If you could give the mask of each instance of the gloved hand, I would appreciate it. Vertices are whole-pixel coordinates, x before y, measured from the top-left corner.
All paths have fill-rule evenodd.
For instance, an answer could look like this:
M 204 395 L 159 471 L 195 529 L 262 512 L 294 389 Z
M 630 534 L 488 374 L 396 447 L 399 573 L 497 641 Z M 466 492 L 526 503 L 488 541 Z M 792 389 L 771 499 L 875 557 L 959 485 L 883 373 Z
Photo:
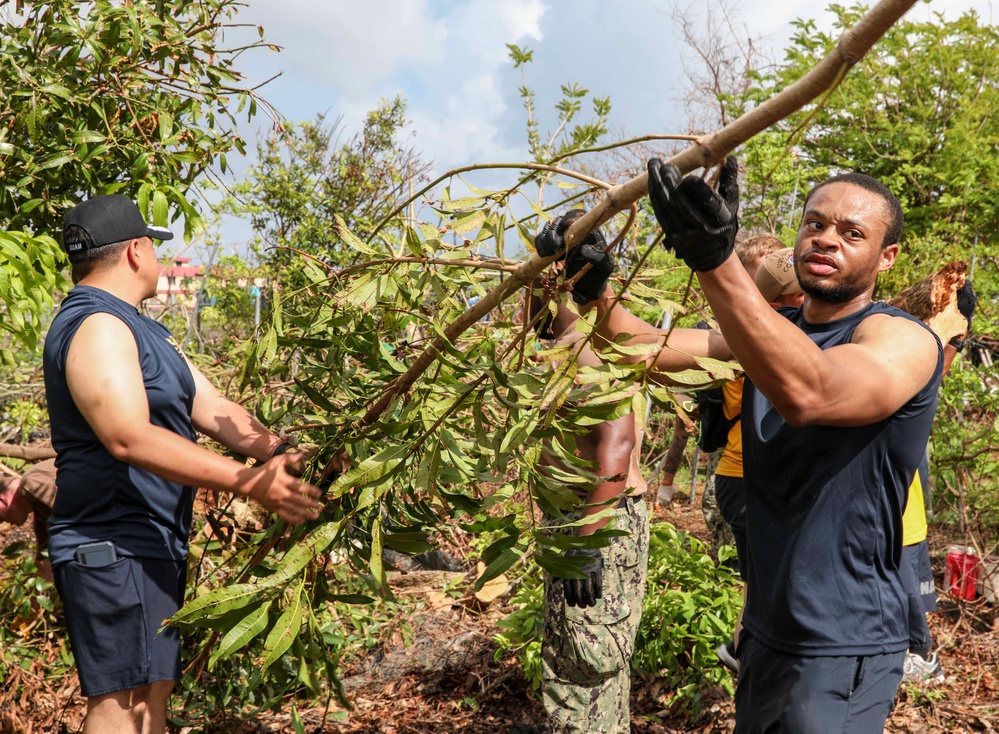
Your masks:
M 950 340 L 949 344 L 959 352 L 963 350 L 966 344 L 967 339 L 970 333 L 973 315 L 977 304 L 977 297 L 974 291 L 970 280 L 966 279 L 962 287 L 957 294 L 957 306 L 959 313 L 967 319 L 968 328 L 964 335 L 956 337 Z
M 957 294 L 957 303 L 958 311 L 967 319 L 968 327 L 970 333 L 973 315 L 977 304 L 977 297 L 974 291 L 970 280 L 966 279 L 964 284 Z
M 578 305 L 584 305 L 600 297 L 606 288 L 609 277 L 615 270 L 615 262 L 608 253 L 603 252 L 601 244 L 594 244 L 584 241 L 584 243 L 570 251 L 566 259 L 565 274 L 566 279 L 570 279 L 588 263 L 593 266 L 572 286 L 571 296 Z
M 738 224 L 739 192 L 737 179 L 738 161 L 730 155 L 721 171 L 717 192 L 697 176 L 682 177 L 675 165 L 653 158 L 648 163 L 648 183 L 650 200 L 657 219 L 664 233 L 666 247 L 672 250 L 695 271 L 707 272 L 721 264 L 733 251 Z
M 585 214 L 584 209 L 574 209 L 561 216 L 556 218 L 545 224 L 542 230 L 535 238 L 535 247 L 540 256 L 547 257 L 560 253 L 564 259 L 565 253 L 565 243 L 563 237 L 567 229 L 579 218 Z M 582 244 L 588 243 L 602 250 L 606 249 L 606 240 L 597 227 L 584 238 Z
M 570 606 L 582 608 L 596 606 L 596 600 L 602 597 L 602 579 L 603 559 L 599 549 L 580 549 L 567 550 L 566 557 L 585 557 L 591 559 L 579 569 L 587 576 L 583 579 L 562 579 L 566 603 Z

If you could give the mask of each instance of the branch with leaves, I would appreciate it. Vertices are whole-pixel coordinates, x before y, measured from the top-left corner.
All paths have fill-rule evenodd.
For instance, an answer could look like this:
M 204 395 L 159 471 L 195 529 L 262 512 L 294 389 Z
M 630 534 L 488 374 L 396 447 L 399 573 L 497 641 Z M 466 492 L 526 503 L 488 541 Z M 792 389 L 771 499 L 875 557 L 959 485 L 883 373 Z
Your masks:
M 706 136 L 670 160 L 683 173 L 717 164 L 748 139 L 836 87 L 847 73 L 906 11 L 913 6 L 916 0 L 883 0 L 842 37 L 837 47 L 808 74 L 764 103 L 713 134 Z M 557 256 L 546 258 L 536 256 L 524 264 L 470 308 L 429 345 L 406 373 L 398 378 L 371 408 L 360 423 L 360 428 L 372 425 L 396 398 L 405 393 L 434 362 L 442 349 L 505 300 L 533 281 Z M 604 198 L 571 226 L 564 238 L 570 247 L 618 212 L 631 206 L 648 193 L 647 173 L 643 172 L 631 180 L 608 191 Z

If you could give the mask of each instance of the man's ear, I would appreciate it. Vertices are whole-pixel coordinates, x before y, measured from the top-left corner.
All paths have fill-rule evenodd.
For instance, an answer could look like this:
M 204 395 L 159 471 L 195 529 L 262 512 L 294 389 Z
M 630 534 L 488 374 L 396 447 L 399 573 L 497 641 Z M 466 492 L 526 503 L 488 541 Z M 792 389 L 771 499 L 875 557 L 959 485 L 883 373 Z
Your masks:
M 142 243 L 141 239 L 135 238 L 128 242 L 128 244 L 125 250 L 125 256 L 129 264 L 133 269 L 138 267 L 142 261 L 144 254 L 141 249 Z
M 879 265 L 878 272 L 883 272 L 891 268 L 897 257 L 899 250 L 899 244 L 892 244 L 882 248 Z

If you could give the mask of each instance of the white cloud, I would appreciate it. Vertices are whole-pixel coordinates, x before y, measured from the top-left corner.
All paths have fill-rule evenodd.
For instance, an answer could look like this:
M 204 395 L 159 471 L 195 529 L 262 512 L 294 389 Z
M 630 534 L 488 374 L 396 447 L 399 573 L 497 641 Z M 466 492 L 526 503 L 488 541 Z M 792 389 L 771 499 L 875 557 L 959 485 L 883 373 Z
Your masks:
M 408 65 L 423 67 L 439 65 L 444 61 L 448 36 L 448 26 L 433 16 L 427 0 L 368 0 L 362 3 L 322 0 L 281 0 L 281 2 L 255 2 L 241 16 L 242 20 L 250 19 L 264 26 L 267 39 L 283 47 L 278 64 L 289 74 L 310 79 L 316 83 L 329 85 L 333 91 L 351 97 L 363 95 L 371 86 L 390 78 Z

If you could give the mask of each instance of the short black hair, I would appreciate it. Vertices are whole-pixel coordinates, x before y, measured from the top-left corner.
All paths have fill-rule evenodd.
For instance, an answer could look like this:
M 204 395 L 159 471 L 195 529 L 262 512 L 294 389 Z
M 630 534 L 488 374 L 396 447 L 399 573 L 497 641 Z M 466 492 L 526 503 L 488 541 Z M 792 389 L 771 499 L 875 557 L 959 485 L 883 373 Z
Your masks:
M 72 281 L 77 282 L 107 264 L 117 259 L 129 241 L 120 242 L 94 248 L 92 238 L 84 229 L 76 225 L 67 225 L 64 232 L 64 240 L 83 243 L 86 247 L 81 250 L 68 254 L 68 258 L 72 267 Z
M 835 183 L 847 183 L 855 185 L 880 196 L 887 206 L 889 217 L 889 226 L 885 234 L 882 244 L 882 248 L 900 242 L 903 230 L 904 216 L 901 205 L 897 197 L 882 183 L 869 175 L 857 172 L 848 172 L 833 176 L 813 188 L 806 197 L 803 209 L 807 209 L 808 202 L 814 193 L 825 186 Z

